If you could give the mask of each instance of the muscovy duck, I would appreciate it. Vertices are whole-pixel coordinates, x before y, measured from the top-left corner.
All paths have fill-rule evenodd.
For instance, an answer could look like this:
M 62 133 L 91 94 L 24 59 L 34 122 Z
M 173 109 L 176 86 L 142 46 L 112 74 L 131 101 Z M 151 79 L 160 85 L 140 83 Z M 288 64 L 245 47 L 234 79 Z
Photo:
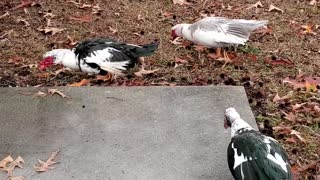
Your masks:
M 57 64 L 61 64 L 68 68 L 73 69 L 79 70 L 91 74 L 95 74 L 106 75 L 108 72 L 112 74 L 119 75 L 123 75 L 123 72 L 134 66 L 138 60 L 139 57 L 149 56 L 153 54 L 158 47 L 158 42 L 153 42 L 149 44 L 141 45 L 126 44 L 126 43 L 116 41 L 111 39 L 98 38 L 94 39 L 86 40 L 78 44 L 75 48 L 71 49 L 57 49 L 47 52 L 43 55 L 44 59 L 39 63 L 39 69 L 43 70 L 52 65 Z
M 224 49 L 223 57 L 221 54 L 221 48 L 235 45 L 244 44 L 248 41 L 250 34 L 253 30 L 257 29 L 266 25 L 268 21 L 264 20 L 260 21 L 255 20 L 235 19 L 229 19 L 222 17 L 207 17 L 196 22 L 192 24 L 178 24 L 173 27 L 171 31 L 171 35 L 174 39 L 177 37 L 182 37 L 199 45 L 204 46 L 208 48 L 217 48 L 216 55 L 219 58 L 230 60 Z
M 228 162 L 229 168 L 233 176 L 237 180 L 292 180 L 293 176 L 291 170 L 288 157 L 285 151 L 279 143 L 274 139 L 270 137 L 266 136 L 255 130 L 246 122 L 242 119 L 237 111 L 233 108 L 228 108 L 225 112 L 224 127 L 226 128 L 231 127 L 231 135 L 232 139 L 228 147 Z

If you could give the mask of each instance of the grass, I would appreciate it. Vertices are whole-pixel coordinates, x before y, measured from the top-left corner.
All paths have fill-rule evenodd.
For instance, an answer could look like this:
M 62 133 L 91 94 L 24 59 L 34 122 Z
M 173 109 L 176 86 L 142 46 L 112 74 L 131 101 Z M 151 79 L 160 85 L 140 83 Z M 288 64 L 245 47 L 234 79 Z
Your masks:
M 146 58 L 147 64 L 145 69 L 161 69 L 156 73 L 142 78 L 134 77 L 111 82 L 104 82 L 94 81 L 89 85 L 94 86 L 142 85 L 150 86 L 152 83 L 175 84 L 179 86 L 192 85 L 240 85 L 245 87 L 250 104 L 258 123 L 267 120 L 274 126 L 306 126 L 311 128 L 314 133 L 310 133 L 298 128 L 308 141 L 305 146 L 300 144 L 290 144 L 284 140 L 291 135 L 278 136 L 275 131 L 276 137 L 284 146 L 289 154 L 291 165 L 305 165 L 315 161 L 320 147 L 319 137 L 314 134 L 320 132 L 319 122 L 306 123 L 309 121 L 316 119 L 319 114 L 297 113 L 302 122 L 291 122 L 283 118 L 282 111 L 289 112 L 293 109 L 290 107 L 296 103 L 308 102 L 310 96 L 320 96 L 295 90 L 289 85 L 281 83 L 285 77 L 295 77 L 300 70 L 310 76 L 319 76 L 320 60 L 320 33 L 319 29 L 315 30 L 316 35 L 307 34 L 303 36 L 301 26 L 308 24 L 320 24 L 319 14 L 320 10 L 319 6 L 310 6 L 307 1 L 261 1 L 265 8 L 245 10 L 249 5 L 257 2 L 253 0 L 239 1 L 231 0 L 227 3 L 233 7 L 231 11 L 222 8 L 222 1 L 199 1 L 189 0 L 195 5 L 189 6 L 174 5 L 170 0 L 146 0 L 134 1 L 128 0 L 110 1 L 96 0 L 102 10 L 99 14 L 92 15 L 94 21 L 87 23 L 83 23 L 69 19 L 73 16 L 81 16 L 92 13 L 91 8 L 78 8 L 72 3 L 65 1 L 45 0 L 41 2 L 41 6 L 28 7 L 25 14 L 24 9 L 11 10 L 19 4 L 20 0 L 2 0 L 0 4 L 0 16 L 9 10 L 10 15 L 0 20 L 0 82 L 0 86 L 64 86 L 89 77 L 85 74 L 77 72 L 66 72 L 56 76 L 49 73 L 39 72 L 36 68 L 20 67 L 35 64 L 41 59 L 43 53 L 54 48 L 63 48 L 70 47 L 68 35 L 77 41 L 95 37 L 109 37 L 130 43 L 139 44 L 148 43 L 157 38 L 160 42 L 160 46 L 155 55 Z M 191 22 L 201 18 L 203 14 L 213 14 L 230 18 L 263 19 L 269 20 L 269 25 L 273 30 L 272 34 L 253 34 L 246 45 L 238 48 L 237 57 L 239 61 L 229 64 L 223 69 L 223 63 L 207 58 L 205 54 L 202 55 L 203 63 L 199 61 L 198 54 L 191 45 L 185 49 L 172 44 L 169 36 L 171 27 L 176 23 Z M 38 27 L 46 27 L 47 20 L 43 16 L 49 12 L 55 15 L 51 20 L 53 27 L 66 28 L 63 32 L 55 35 L 45 34 L 37 30 Z M 269 58 L 273 55 L 289 57 L 295 64 L 294 68 L 283 66 L 273 66 L 265 63 L 265 59 Z M 272 101 L 277 92 L 281 96 L 288 94 L 292 90 L 293 95 L 285 106 Z M 297 175 L 296 179 L 315 179 L 314 172 L 307 170 Z M 284 13 L 266 11 L 270 3 L 284 10 Z M 188 63 L 175 67 L 175 57 L 186 59 Z M 23 57 L 23 60 L 13 63 L 8 60 L 14 57 Z M 30 25 L 26 26 L 21 22 L 17 23 L 17 18 L 21 18 L 27 21 Z M 247 56 L 249 54 L 257 56 L 257 61 L 250 60 Z M 116 33 L 111 32 L 109 26 L 118 29 Z M 58 66 L 49 71 L 53 72 L 61 67 Z M 88 0 L 84 2 L 89 4 L 93 2 Z M 6 32 L 9 35 L 3 36 Z

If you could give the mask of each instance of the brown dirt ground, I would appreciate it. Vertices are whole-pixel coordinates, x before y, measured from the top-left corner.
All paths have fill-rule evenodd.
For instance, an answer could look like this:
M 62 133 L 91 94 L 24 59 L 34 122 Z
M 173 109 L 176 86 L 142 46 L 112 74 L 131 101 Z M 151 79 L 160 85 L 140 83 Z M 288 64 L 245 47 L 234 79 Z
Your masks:
M 77 41 L 93 37 L 110 37 L 123 41 L 137 44 L 146 43 L 156 39 L 160 40 L 160 47 L 154 56 L 146 58 L 147 62 L 146 69 L 161 69 L 154 74 L 147 75 L 142 78 L 135 77 L 119 79 L 105 82 L 92 79 L 90 85 L 101 86 L 178 85 L 243 85 L 246 89 L 250 104 L 263 131 L 279 140 L 284 146 L 288 153 L 297 179 L 320 179 L 319 163 L 320 145 L 320 136 L 319 113 L 311 113 L 307 111 L 296 111 L 297 120 L 287 120 L 284 113 L 292 112 L 292 104 L 307 102 L 319 105 L 319 92 L 306 92 L 303 88 L 295 90 L 290 85 L 281 83 L 285 77 L 295 77 L 300 70 L 309 76 L 318 77 L 320 64 L 320 28 L 314 31 L 318 34 L 301 34 L 301 26 L 307 24 L 320 25 L 320 6 L 309 6 L 309 1 L 295 0 L 277 0 L 261 1 L 264 7 L 245 10 L 249 5 L 256 3 L 255 0 L 245 0 L 241 1 L 231 0 L 226 3 L 217 0 L 189 1 L 192 5 L 175 5 L 169 0 L 108 0 L 84 1 L 88 4 L 98 3 L 102 11 L 93 15 L 93 22 L 85 23 L 70 19 L 70 17 L 78 17 L 91 14 L 92 8 L 80 8 L 69 2 L 62 0 L 44 0 L 33 6 L 23 8 L 13 9 L 21 2 L 17 0 L 1 0 L 0 5 L 0 16 L 9 11 L 9 16 L 0 18 L 0 87 L 31 86 L 63 86 L 77 82 L 84 78 L 95 78 L 79 72 L 67 71 L 56 75 L 52 73 L 61 67 L 54 68 L 44 73 L 37 70 L 37 64 L 41 58 L 43 53 L 54 48 L 64 48 L 71 47 L 67 35 Z M 274 31 L 270 34 L 253 34 L 246 46 L 237 51 L 235 61 L 222 69 L 223 62 L 208 59 L 203 52 L 201 57 L 203 64 L 199 61 L 197 52 L 192 45 L 181 48 L 171 43 L 169 33 L 173 24 L 185 22 L 193 22 L 204 14 L 209 14 L 233 18 L 258 19 L 266 19 L 270 21 L 269 25 Z M 63 32 L 54 35 L 41 33 L 37 28 L 46 27 L 47 19 L 43 16 L 47 13 L 51 13 L 56 16 L 49 18 L 53 27 L 66 28 Z M 295 67 L 269 65 L 264 61 L 272 56 L 286 57 L 294 61 Z M 281 125 L 287 126 L 301 133 L 306 142 L 302 142 L 295 136 L 285 133 L 268 131 L 272 127 Z M 290 99 L 279 103 L 272 102 L 276 92 L 282 97 L 291 91 L 292 95 Z M 284 13 L 267 11 L 270 3 L 284 10 Z M 189 62 L 178 66 L 175 62 L 176 56 Z M 117 29 L 117 33 L 112 33 L 109 26 Z M 231 5 L 233 10 L 227 10 L 227 4 Z M 257 57 L 256 61 L 252 60 L 248 55 Z M 22 22 L 17 19 L 24 19 L 28 24 Z

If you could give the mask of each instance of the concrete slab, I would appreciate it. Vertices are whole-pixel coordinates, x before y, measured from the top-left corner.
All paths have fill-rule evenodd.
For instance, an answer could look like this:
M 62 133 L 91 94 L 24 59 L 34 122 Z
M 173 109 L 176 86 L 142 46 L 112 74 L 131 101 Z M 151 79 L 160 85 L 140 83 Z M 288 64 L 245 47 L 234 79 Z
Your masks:
M 14 175 L 21 175 L 29 179 L 53 180 L 64 179 L 103 179 L 127 179 L 131 180 L 140 179 L 152 180 L 163 179 L 175 180 L 186 179 L 208 179 L 225 180 L 232 179 L 227 166 L 226 155 L 226 149 L 230 139 L 230 130 L 223 129 L 223 113 L 225 108 L 232 106 L 238 109 L 241 115 L 255 125 L 253 116 L 247 101 L 244 89 L 240 87 L 231 87 L 218 86 L 214 87 L 84 87 L 80 88 L 60 87 L 72 99 L 63 99 L 57 95 L 42 98 L 23 95 L 29 92 L 35 93 L 41 90 L 45 92 L 47 88 L 0 88 L 0 160 L 9 154 L 14 157 L 21 155 L 25 160 L 24 168 L 15 170 Z M 46 160 L 51 152 L 60 149 L 60 154 L 56 157 L 60 164 L 54 165 L 55 169 L 45 173 L 36 173 L 33 169 L 33 165 L 37 164 L 37 159 Z M 0 172 L 0 180 L 4 177 L 5 172 Z

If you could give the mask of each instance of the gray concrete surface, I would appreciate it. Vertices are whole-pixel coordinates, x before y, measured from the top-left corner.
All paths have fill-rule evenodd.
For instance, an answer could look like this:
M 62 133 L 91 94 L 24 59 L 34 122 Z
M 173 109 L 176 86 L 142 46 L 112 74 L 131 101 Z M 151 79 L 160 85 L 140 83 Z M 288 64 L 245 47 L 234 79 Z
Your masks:
M 226 162 L 226 149 L 230 139 L 230 130 L 223 129 L 223 113 L 225 108 L 232 106 L 238 109 L 241 115 L 251 124 L 255 125 L 253 116 L 247 101 L 243 87 L 218 86 L 218 87 L 112 87 L 85 87 L 81 88 L 59 87 L 72 99 L 63 99 L 57 95 L 49 97 L 34 97 L 21 94 L 35 93 L 39 90 L 46 92 L 46 88 L 0 88 L 0 160 L 9 154 L 15 157 L 19 155 L 23 157 L 26 162 L 23 169 L 14 170 L 14 176 L 23 175 L 26 179 L 57 180 L 75 179 L 79 180 L 92 179 L 110 180 L 124 179 L 133 180 L 137 179 L 146 180 L 214 179 L 219 180 L 225 180 L 232 179 Z M 32 166 L 37 164 L 37 159 L 46 160 L 51 152 L 60 149 L 60 153 L 57 157 L 58 164 L 54 165 L 55 169 L 45 173 L 36 173 Z M 0 180 L 5 176 L 5 172 L 0 172 Z

